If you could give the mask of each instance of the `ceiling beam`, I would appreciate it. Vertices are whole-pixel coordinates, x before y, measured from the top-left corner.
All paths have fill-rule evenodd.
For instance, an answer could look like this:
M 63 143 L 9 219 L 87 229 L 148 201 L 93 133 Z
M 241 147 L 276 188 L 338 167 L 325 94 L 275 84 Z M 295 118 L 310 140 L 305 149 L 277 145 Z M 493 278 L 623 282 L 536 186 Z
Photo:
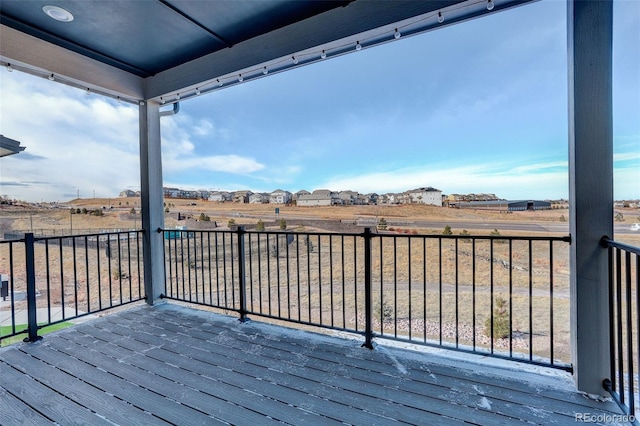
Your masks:
M 189 97 L 186 91 L 191 90 L 192 94 L 214 90 L 218 88 L 214 83 L 217 78 L 226 76 L 229 82 L 239 73 L 259 68 L 258 75 L 262 76 L 262 65 L 268 65 L 271 74 L 313 62 L 320 58 L 312 50 L 320 47 L 333 49 L 331 56 L 348 53 L 357 39 L 365 48 L 392 40 L 394 26 L 402 26 L 402 37 L 425 32 L 523 4 L 534 0 L 500 0 L 492 11 L 487 10 L 485 0 L 432 0 L 426 1 L 404 0 L 388 1 L 358 0 L 281 28 L 145 78 L 93 59 L 4 25 L 0 25 L 0 59 L 4 64 L 11 63 L 12 67 L 45 77 L 54 74 L 57 81 L 128 101 L 152 100 L 176 101 L 178 92 L 184 97 Z M 296 64 L 292 64 L 289 57 L 306 52 L 312 55 Z M 446 18 L 443 23 L 438 22 L 437 15 L 441 10 Z
M 69 85 L 85 89 L 89 88 L 93 91 L 114 97 L 119 97 L 124 100 L 135 101 L 144 99 L 143 86 L 143 79 L 135 75 L 32 36 L 4 25 L 0 25 L 0 57 L 3 62 L 11 64 L 13 68 L 33 74 L 43 76 L 54 74 L 56 80 Z
M 420 1 L 404 0 L 390 1 L 358 0 L 343 7 L 337 8 L 240 43 L 232 47 L 215 52 L 159 73 L 145 80 L 145 99 L 157 99 L 163 96 L 170 99 L 172 94 L 185 92 L 202 86 L 202 82 L 214 82 L 218 77 L 235 75 L 248 69 L 260 68 L 270 61 L 282 59 L 306 50 L 328 45 L 339 46 L 347 40 L 369 40 L 371 45 L 383 42 L 375 32 L 388 27 L 392 32 L 395 25 L 424 17 L 429 17 L 425 22 L 417 22 L 420 29 L 409 33 L 420 33 L 514 7 L 537 0 L 504 0 L 497 3 L 493 11 L 488 11 L 484 1 L 472 0 L 461 1 L 456 0 Z M 443 24 L 437 21 L 437 11 L 442 11 L 446 18 Z M 335 49 L 341 54 L 346 53 L 344 49 Z M 392 39 L 393 31 L 388 38 Z
M 368 31 L 400 21 L 460 3 L 460 0 L 435 1 L 383 1 L 357 0 L 344 7 L 337 8 L 235 45 L 231 48 L 222 50 L 162 72 L 146 79 L 145 88 L 145 95 L 147 99 L 155 98 L 228 74 L 268 61 Z

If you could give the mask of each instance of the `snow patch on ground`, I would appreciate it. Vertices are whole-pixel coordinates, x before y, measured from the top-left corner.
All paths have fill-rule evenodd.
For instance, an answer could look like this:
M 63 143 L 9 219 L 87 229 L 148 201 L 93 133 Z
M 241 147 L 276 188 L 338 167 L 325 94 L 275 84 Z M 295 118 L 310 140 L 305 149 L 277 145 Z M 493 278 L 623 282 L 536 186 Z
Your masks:
M 407 374 L 407 369 L 400 363 L 398 359 L 385 348 L 382 346 L 378 346 L 379 350 L 389 357 L 396 368 L 400 373 L 404 375 Z
M 397 348 L 402 350 L 400 357 L 406 359 L 412 359 L 420 362 L 440 365 L 458 369 L 462 375 L 470 377 L 477 375 L 496 377 L 502 377 L 509 380 L 517 380 L 542 389 L 547 388 L 563 391 L 576 392 L 576 388 L 570 373 L 557 369 L 523 363 L 477 354 L 472 354 L 439 348 L 435 348 L 403 342 L 380 339 L 375 340 L 379 347 Z
M 588 399 L 589 399 L 600 402 L 608 402 L 613 401 L 612 397 L 599 395 L 594 394 L 590 394 L 582 391 L 578 391 L 579 394 Z
M 548 412 L 544 410 L 528 406 L 529 407 L 525 407 L 528 408 L 534 416 L 541 418 L 545 418 L 548 416 Z
M 485 397 L 483 396 L 480 400 L 477 405 L 481 408 L 483 408 L 487 410 L 491 410 L 492 409 L 490 401 Z
M 473 388 L 478 394 L 483 395 L 484 395 L 484 391 L 481 390 L 477 385 L 473 385 Z
M 471 378 L 476 375 L 489 376 L 497 379 L 514 380 L 525 383 L 541 392 L 546 388 L 552 388 L 557 391 L 576 392 L 576 388 L 570 373 L 557 369 L 505 360 L 493 357 L 448 350 L 444 348 L 436 348 L 410 343 L 376 338 L 375 342 L 376 350 L 389 356 L 402 374 L 406 374 L 408 368 L 420 368 L 427 365 L 439 365 L 457 369 L 461 375 Z M 186 308 L 171 304 L 164 304 L 154 308 L 160 310 L 172 310 L 185 312 L 194 317 L 201 318 L 201 322 L 206 322 L 214 315 L 217 321 L 226 322 L 230 328 L 246 334 L 257 334 L 264 338 L 275 339 L 290 336 L 317 345 L 323 344 L 347 348 L 353 356 L 357 357 L 358 352 L 370 350 L 359 346 L 363 341 L 362 335 L 340 331 L 334 331 L 329 334 L 290 328 L 283 326 L 251 321 L 242 323 L 235 318 L 215 313 Z M 217 339 L 229 339 L 223 332 Z M 305 362 L 309 360 L 301 359 L 298 361 Z

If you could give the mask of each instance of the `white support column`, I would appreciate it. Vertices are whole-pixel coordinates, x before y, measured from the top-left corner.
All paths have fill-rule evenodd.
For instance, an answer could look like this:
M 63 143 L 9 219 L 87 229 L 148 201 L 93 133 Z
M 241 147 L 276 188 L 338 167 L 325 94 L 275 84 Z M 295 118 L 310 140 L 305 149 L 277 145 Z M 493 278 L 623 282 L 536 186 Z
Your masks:
M 160 117 L 159 104 L 151 102 L 145 102 L 139 106 L 141 192 L 142 224 L 144 231 L 143 245 L 144 249 L 144 266 L 145 288 L 148 304 L 152 305 L 161 301 L 160 296 L 164 290 L 165 277 L 164 273 L 163 234 L 156 231 L 164 226 L 163 190 L 160 125 Z
M 606 250 L 599 246 L 599 240 L 604 235 L 613 236 L 613 178 L 612 83 L 612 1 L 568 0 L 568 37 L 569 117 L 569 174 L 571 253 L 571 350 L 575 381 L 579 390 L 593 394 L 604 394 L 602 380 L 610 376 L 608 293 L 608 267 Z

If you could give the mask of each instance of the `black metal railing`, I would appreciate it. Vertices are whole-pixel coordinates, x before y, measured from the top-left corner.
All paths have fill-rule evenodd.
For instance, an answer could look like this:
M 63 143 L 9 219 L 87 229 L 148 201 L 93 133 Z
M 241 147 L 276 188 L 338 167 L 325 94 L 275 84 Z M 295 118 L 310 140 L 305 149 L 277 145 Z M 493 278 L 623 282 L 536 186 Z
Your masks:
M 610 357 L 611 362 L 610 379 L 604 380 L 604 386 L 610 393 L 626 414 L 636 417 L 636 407 L 640 401 L 640 383 L 638 374 L 640 362 L 640 294 L 638 290 L 640 286 L 640 248 L 632 246 L 603 237 L 601 241 L 602 245 L 608 248 L 609 268 L 609 309 Z M 639 424 L 636 419 L 633 424 Z
M 569 370 L 569 296 L 568 237 L 541 237 L 401 234 L 388 232 L 373 233 L 368 227 L 363 233 L 319 233 L 288 231 L 247 231 L 240 228 L 234 231 L 164 230 L 166 283 L 163 297 L 237 312 L 241 318 L 251 315 L 307 325 L 358 333 L 365 336 L 364 345 L 371 347 L 373 337 L 391 339 L 488 355 Z
M 102 234 L 124 232 L 134 232 L 140 229 L 136 226 L 132 227 L 108 228 L 97 229 L 95 228 L 33 228 L 23 230 L 17 229 L 10 230 L 0 233 L 0 240 L 17 240 L 24 239 L 27 234 L 32 233 L 36 238 L 51 237 L 67 237 L 75 235 L 82 236 L 86 234 L 94 234 L 98 233 Z
M 142 231 L 101 233 L 72 236 L 37 238 L 29 232 L 22 239 L 0 242 L 0 270 L 2 274 L 2 296 L 0 300 L 0 340 L 27 332 L 27 340 L 36 340 L 41 328 L 145 299 L 142 257 Z

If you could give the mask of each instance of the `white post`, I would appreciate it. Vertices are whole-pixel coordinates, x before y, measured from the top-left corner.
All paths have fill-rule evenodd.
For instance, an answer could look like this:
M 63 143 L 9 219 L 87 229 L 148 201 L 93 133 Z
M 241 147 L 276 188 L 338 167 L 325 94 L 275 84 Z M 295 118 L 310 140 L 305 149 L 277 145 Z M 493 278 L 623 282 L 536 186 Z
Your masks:
M 160 296 L 164 291 L 165 280 L 164 271 L 163 234 L 156 231 L 164 227 L 164 218 L 162 181 L 162 167 L 159 104 L 151 102 L 140 103 L 139 110 L 140 146 L 141 201 L 144 256 L 145 291 L 147 296 L 147 303 L 151 305 L 161 302 Z
M 598 244 L 602 236 L 613 236 L 613 177 L 612 82 L 612 1 L 568 0 L 568 35 L 569 119 L 569 176 L 571 251 L 571 351 L 575 382 L 579 390 L 593 394 L 604 394 L 602 381 L 610 376 L 608 293 L 608 272 L 607 251 Z

